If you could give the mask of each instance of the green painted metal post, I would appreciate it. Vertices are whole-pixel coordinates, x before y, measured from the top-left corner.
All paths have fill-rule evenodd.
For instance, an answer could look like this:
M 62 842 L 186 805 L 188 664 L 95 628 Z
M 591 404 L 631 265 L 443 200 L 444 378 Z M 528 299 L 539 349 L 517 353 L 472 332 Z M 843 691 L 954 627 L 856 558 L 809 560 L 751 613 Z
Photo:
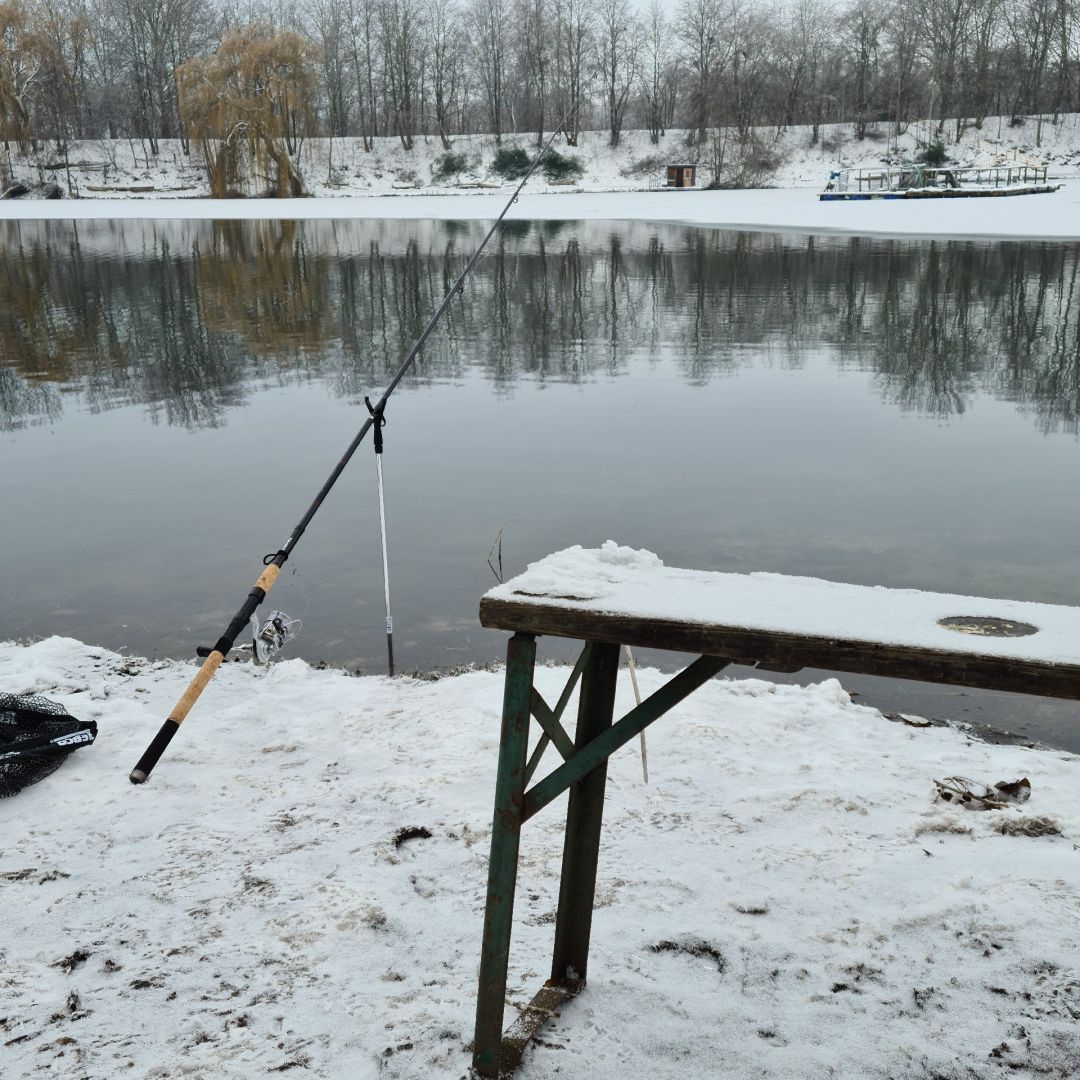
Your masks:
M 508 643 L 501 732 L 477 1004 L 473 1059 L 473 1067 L 481 1077 L 498 1077 L 503 1018 L 518 862 L 530 714 L 530 705 L 536 648 L 534 636 L 518 633 Z
M 560 985 L 571 986 L 585 981 L 592 919 L 607 770 L 607 758 L 570 788 L 551 979 Z M 618 644 L 595 643 L 582 678 L 575 746 L 579 750 L 611 726 L 620 652 Z

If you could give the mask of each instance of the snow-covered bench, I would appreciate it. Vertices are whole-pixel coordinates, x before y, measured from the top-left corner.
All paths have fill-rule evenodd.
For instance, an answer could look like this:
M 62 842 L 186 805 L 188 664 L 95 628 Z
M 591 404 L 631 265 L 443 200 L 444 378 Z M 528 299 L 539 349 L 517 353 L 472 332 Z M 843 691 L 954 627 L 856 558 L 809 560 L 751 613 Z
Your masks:
M 608 543 L 600 549 L 571 548 L 548 557 L 482 597 L 479 620 L 486 627 L 510 631 L 478 996 L 473 1065 L 481 1077 L 510 1075 L 519 1063 L 526 1044 L 558 1005 L 576 994 L 585 984 L 608 757 L 731 662 L 789 671 L 814 667 L 1080 700 L 1080 608 L 853 585 L 772 574 L 732 574 L 668 568 L 653 554 Z M 570 792 L 551 977 L 504 1036 L 502 1028 L 521 825 L 568 788 Z M 613 724 L 615 686 L 622 644 L 697 654 L 698 659 L 619 721 Z M 537 635 L 577 638 L 586 644 L 557 705 L 550 707 L 532 686 Z M 579 679 L 581 686 L 576 733 L 571 739 L 560 718 Z M 564 761 L 544 778 L 529 786 L 544 751 L 553 744 Z M 528 752 L 530 718 L 535 718 L 543 732 L 531 756 Z

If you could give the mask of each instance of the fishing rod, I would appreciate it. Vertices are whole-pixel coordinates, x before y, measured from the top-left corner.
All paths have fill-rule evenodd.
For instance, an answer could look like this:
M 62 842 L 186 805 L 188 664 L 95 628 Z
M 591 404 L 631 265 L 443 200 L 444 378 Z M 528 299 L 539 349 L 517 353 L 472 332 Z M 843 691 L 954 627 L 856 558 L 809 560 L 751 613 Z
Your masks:
M 130 774 L 129 779 L 134 784 L 144 783 L 239 636 L 252 619 L 256 610 L 274 585 L 281 568 L 290 556 L 313 518 L 370 429 L 383 423 L 385 406 L 455 296 L 463 291 L 465 281 L 477 263 L 486 245 L 499 228 L 506 214 L 517 200 L 522 189 L 578 106 L 575 99 L 554 129 L 550 137 L 530 164 L 513 193 L 407 354 L 382 395 L 374 406 L 369 405 L 370 415 L 365 421 L 298 524 L 279 550 L 264 557 L 264 567 L 241 607 L 222 635 L 211 649 L 198 651 L 206 654 L 201 666 Z

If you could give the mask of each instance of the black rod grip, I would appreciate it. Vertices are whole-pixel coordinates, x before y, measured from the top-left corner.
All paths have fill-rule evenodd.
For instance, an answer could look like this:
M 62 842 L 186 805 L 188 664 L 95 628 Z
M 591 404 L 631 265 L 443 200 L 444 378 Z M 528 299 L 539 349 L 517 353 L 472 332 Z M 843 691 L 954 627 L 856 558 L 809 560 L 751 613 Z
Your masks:
M 166 719 L 159 731 L 144 753 L 129 777 L 132 784 L 142 784 L 148 779 L 153 769 L 178 730 L 180 725 L 172 719 Z

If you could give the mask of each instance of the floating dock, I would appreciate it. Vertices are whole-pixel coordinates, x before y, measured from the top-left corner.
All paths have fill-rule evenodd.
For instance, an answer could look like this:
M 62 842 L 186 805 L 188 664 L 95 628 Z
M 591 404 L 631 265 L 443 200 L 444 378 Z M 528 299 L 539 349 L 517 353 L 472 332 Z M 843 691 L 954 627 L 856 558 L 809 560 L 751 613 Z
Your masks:
M 825 190 L 819 193 L 820 201 L 860 201 L 876 199 L 972 198 L 1053 193 L 1062 185 L 1049 182 L 1046 165 L 1012 165 L 959 168 L 940 166 L 913 165 L 896 168 L 841 170 L 833 173 Z

